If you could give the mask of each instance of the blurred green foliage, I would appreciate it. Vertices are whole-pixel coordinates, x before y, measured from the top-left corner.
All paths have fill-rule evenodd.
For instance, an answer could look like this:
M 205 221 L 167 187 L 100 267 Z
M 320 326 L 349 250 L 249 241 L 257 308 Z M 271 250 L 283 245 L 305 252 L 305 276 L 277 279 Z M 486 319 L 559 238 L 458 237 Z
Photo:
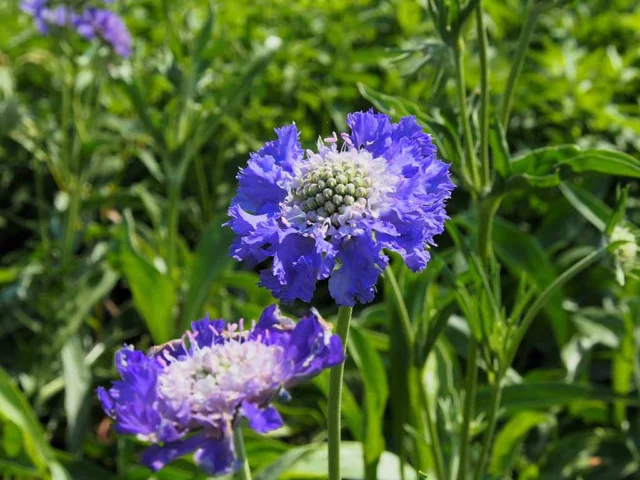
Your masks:
M 634 0 L 549 1 L 485 0 L 491 109 L 490 149 L 495 177 L 486 203 L 500 208 L 494 223 L 491 248 L 496 257 L 487 275 L 473 262 L 478 226 L 477 195 L 464 180 L 464 151 L 454 77 L 455 63 L 448 35 L 460 28 L 473 145 L 480 143 L 480 68 L 475 20 L 454 7 L 476 3 L 438 0 L 262 0 L 169 2 L 165 0 L 115 1 L 134 37 L 134 56 L 129 60 L 115 59 L 102 46 L 72 37 L 41 37 L 14 1 L 0 0 L 0 348 L 0 471 L 4 478 L 150 478 L 150 473 L 136 462 L 143 445 L 113 435 L 92 391 L 114 379 L 113 354 L 124 342 L 143 348 L 175 337 L 204 312 L 231 320 L 256 317 L 274 299 L 256 284 L 257 275 L 228 258 L 229 231 L 221 227 L 235 184 L 235 174 L 251 152 L 273 137 L 273 128 L 296 121 L 306 147 L 318 137 L 344 130 L 346 113 L 372 106 L 393 116 L 415 114 L 434 137 L 443 158 L 453 164 L 458 188 L 450 204 L 451 221 L 426 272 L 414 275 L 397 262 L 381 284 L 377 302 L 357 308 L 346 375 L 342 460 L 347 478 L 414 479 L 419 469 L 436 479 L 433 441 L 440 437 L 445 468 L 453 475 L 458 469 L 467 357 L 472 342 L 479 342 L 479 388 L 469 434 L 472 465 L 480 459 L 497 364 L 507 357 L 512 323 L 521 320 L 529 300 L 554 284 L 562 272 L 609 241 L 613 223 L 637 230 L 640 219 L 640 156 L 640 7 Z M 624 271 L 615 256 L 602 255 L 566 284 L 550 292 L 508 367 L 495 438 L 484 478 L 559 479 L 631 479 L 640 476 L 639 356 L 640 286 L 636 270 Z M 326 478 L 325 411 L 328 377 L 295 388 L 292 403 L 280 406 L 287 426 L 266 438 L 248 434 L 247 445 L 251 466 L 259 480 Z M 510 122 L 503 126 L 497 118 L 527 8 L 535 8 L 539 16 L 514 94 Z M 156 474 L 153 478 L 202 479 L 187 458 Z M 336 312 L 322 287 L 313 302 L 329 319 Z M 399 324 L 406 316 L 416 338 L 407 339 Z M 446 22 L 433 21 L 434 7 L 448 13 Z M 297 304 L 287 310 L 294 317 L 309 306 Z

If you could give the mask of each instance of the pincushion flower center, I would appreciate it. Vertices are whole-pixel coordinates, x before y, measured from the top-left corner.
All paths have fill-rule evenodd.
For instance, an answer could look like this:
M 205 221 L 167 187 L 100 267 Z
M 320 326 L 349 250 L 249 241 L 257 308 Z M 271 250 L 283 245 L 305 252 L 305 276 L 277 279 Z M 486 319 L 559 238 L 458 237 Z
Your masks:
M 385 160 L 376 159 L 367 151 L 354 149 L 340 151 L 334 149 L 322 154 L 308 153 L 308 161 L 297 170 L 293 183 L 288 205 L 299 207 L 306 215 L 307 220 L 311 222 L 323 221 L 328 218 L 336 226 L 349 219 L 355 212 L 359 215 L 372 214 L 379 205 L 382 194 L 387 190 L 390 177 L 385 178 Z
M 260 402 L 268 400 L 264 395 L 270 395 L 274 388 L 285 381 L 286 364 L 282 347 L 249 341 L 242 343 L 235 341 L 196 350 L 191 356 L 174 361 L 168 364 L 164 372 L 158 379 L 158 391 L 161 397 L 176 409 L 179 410 L 187 406 L 193 414 L 205 414 L 230 411 L 228 407 L 241 397 Z

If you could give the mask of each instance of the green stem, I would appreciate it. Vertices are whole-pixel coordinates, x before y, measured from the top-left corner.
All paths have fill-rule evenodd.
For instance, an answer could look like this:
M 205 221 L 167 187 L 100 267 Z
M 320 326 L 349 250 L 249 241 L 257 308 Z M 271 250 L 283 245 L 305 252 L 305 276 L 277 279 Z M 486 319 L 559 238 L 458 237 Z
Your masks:
M 43 180 L 42 165 L 38 159 L 34 159 L 35 181 L 35 186 L 37 201 L 37 205 L 39 224 L 41 240 L 45 249 L 48 250 L 50 243 L 47 220 L 47 217 L 45 209 L 45 198 Z
M 77 223 L 80 210 L 81 196 L 81 189 L 82 187 L 77 179 L 72 179 L 69 185 L 70 189 L 69 193 L 70 197 L 66 218 L 61 257 L 61 263 L 63 267 L 67 265 L 73 250 L 73 246 L 76 229 L 75 228 Z
M 396 307 L 400 314 L 400 324 L 409 349 L 412 354 L 411 365 L 412 373 L 409 379 L 417 386 L 418 392 L 418 399 L 421 404 L 423 415 L 423 420 L 426 424 L 426 429 L 430 438 L 431 455 L 434 461 L 438 478 L 446 479 L 446 473 L 437 430 L 431 414 L 430 402 L 421 377 L 421 369 L 416 367 L 413 353 L 415 349 L 414 340 L 414 332 L 410 317 L 398 283 L 392 268 L 388 267 L 385 271 L 385 275 L 390 287 L 395 301 Z
M 496 426 L 502 391 L 502 382 L 507 370 L 513 361 L 518 348 L 532 322 L 550 298 L 559 288 L 576 275 L 593 263 L 604 253 L 605 249 L 601 248 L 586 256 L 557 277 L 540 295 L 534 302 L 527 312 L 520 325 L 509 342 L 509 346 L 496 376 L 487 423 L 488 425 L 483 441 L 482 451 L 474 475 L 474 480 L 481 480 L 490 450 Z
M 429 434 L 433 459 L 435 464 L 436 474 L 436 478 L 445 480 L 447 479 L 443 456 L 437 428 L 431 413 L 432 409 L 430 404 L 430 400 L 423 381 L 421 369 L 415 368 L 418 377 L 414 381 L 418 386 L 418 390 L 422 407 L 423 418 L 426 424 L 426 428 Z
M 478 205 L 478 248 L 480 260 L 485 264 L 490 259 L 492 242 L 491 242 L 493 223 L 496 214 L 501 202 L 501 198 L 497 197 L 489 197 L 477 203 Z
M 234 429 L 234 434 L 233 434 L 236 453 L 237 459 L 241 463 L 241 467 L 238 471 L 236 475 L 239 480 L 251 480 L 252 478 L 251 472 L 249 466 L 242 431 L 240 425 L 237 425 Z
M 207 223 L 212 219 L 211 210 L 212 208 L 207 179 L 206 171 L 204 167 L 203 159 L 201 155 L 195 155 L 195 166 L 196 176 L 201 203 L 202 212 L 205 225 Z
M 179 212 L 181 188 L 180 182 L 175 180 L 169 179 L 168 182 L 168 200 L 167 223 L 167 235 L 166 239 L 167 243 L 167 268 L 170 275 L 175 265 L 177 253 L 178 232 L 179 224 Z
M 477 345 L 475 339 L 470 338 L 469 351 L 467 362 L 463 420 L 460 442 L 460 455 L 458 476 L 458 480 L 466 480 L 466 475 L 470 442 L 470 427 L 474 413 L 474 406 L 477 383 Z
M 474 474 L 474 480 L 481 480 L 483 476 L 485 466 L 487 461 L 496 427 L 498 414 L 502 392 L 502 376 L 498 375 L 496 378 L 496 382 L 492 391 L 489 414 L 487 422 L 488 426 L 483 439 L 481 455 Z
M 388 281 L 392 291 L 396 306 L 400 314 L 400 322 L 402 330 L 408 345 L 412 348 L 414 339 L 413 327 L 410 318 L 409 314 L 398 283 L 392 268 L 389 266 L 385 271 L 385 275 Z
M 479 45 L 480 75 L 480 145 L 480 161 L 483 172 L 483 185 L 485 190 L 489 188 L 491 180 L 491 175 L 489 159 L 489 99 L 490 89 L 489 84 L 488 47 L 488 43 L 486 27 L 484 21 L 482 0 L 478 0 L 478 4 L 476 9 L 477 27 L 477 34 Z
M 344 367 L 344 362 L 331 369 L 328 399 L 328 454 L 329 480 L 340 480 L 340 454 L 341 432 L 341 407 Z M 345 351 L 347 345 L 349 329 L 353 307 L 344 307 L 339 307 L 337 326 L 337 333 L 341 340 Z
M 457 93 L 460 113 L 460 120 L 463 128 L 464 144 L 466 157 L 462 162 L 464 172 L 466 166 L 470 171 L 474 189 L 478 191 L 480 186 L 480 182 L 477 159 L 475 153 L 471 128 L 467 108 L 466 87 L 464 65 L 462 57 L 463 43 L 459 37 L 453 47 L 455 64 Z
M 529 0 L 527 6 L 525 23 L 520 35 L 518 42 L 515 58 L 510 71 L 503 99 L 500 118 L 503 126 L 506 132 L 508 124 L 514 91 L 524 63 L 526 52 L 529 46 L 538 17 L 542 10 L 541 6 L 536 4 L 536 0 Z
M 513 338 L 509 342 L 509 346 L 504 358 L 506 358 L 502 365 L 502 369 L 499 377 L 502 377 L 513 361 L 518 348 L 528 329 L 535 318 L 545 305 L 552 295 L 556 293 L 557 289 L 561 287 L 572 278 L 597 260 L 606 250 L 604 248 L 600 248 L 586 256 L 566 270 L 553 281 L 540 295 L 534 302 L 525 315 L 521 323 L 515 332 Z

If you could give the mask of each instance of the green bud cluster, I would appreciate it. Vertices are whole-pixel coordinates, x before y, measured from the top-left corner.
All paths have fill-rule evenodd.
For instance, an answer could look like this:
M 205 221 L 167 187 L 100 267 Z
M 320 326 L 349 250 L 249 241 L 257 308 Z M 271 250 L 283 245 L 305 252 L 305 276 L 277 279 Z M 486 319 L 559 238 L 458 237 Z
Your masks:
M 344 162 L 336 162 L 323 165 L 309 172 L 302 178 L 300 186 L 293 192 L 300 207 L 303 211 L 309 213 L 314 212 L 319 216 L 328 217 L 337 212 L 342 214 L 345 208 L 358 203 L 364 207 L 371 193 L 372 182 L 364 168 Z

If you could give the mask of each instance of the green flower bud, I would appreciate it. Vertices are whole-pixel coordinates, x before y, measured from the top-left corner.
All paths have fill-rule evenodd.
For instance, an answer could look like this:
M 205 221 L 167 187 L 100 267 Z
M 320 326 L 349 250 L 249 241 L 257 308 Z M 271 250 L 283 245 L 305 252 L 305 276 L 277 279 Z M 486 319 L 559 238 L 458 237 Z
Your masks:
M 332 214 L 337 210 L 336 205 L 334 205 L 331 201 L 327 201 L 323 206 L 324 208 L 329 214 L 330 215 Z

